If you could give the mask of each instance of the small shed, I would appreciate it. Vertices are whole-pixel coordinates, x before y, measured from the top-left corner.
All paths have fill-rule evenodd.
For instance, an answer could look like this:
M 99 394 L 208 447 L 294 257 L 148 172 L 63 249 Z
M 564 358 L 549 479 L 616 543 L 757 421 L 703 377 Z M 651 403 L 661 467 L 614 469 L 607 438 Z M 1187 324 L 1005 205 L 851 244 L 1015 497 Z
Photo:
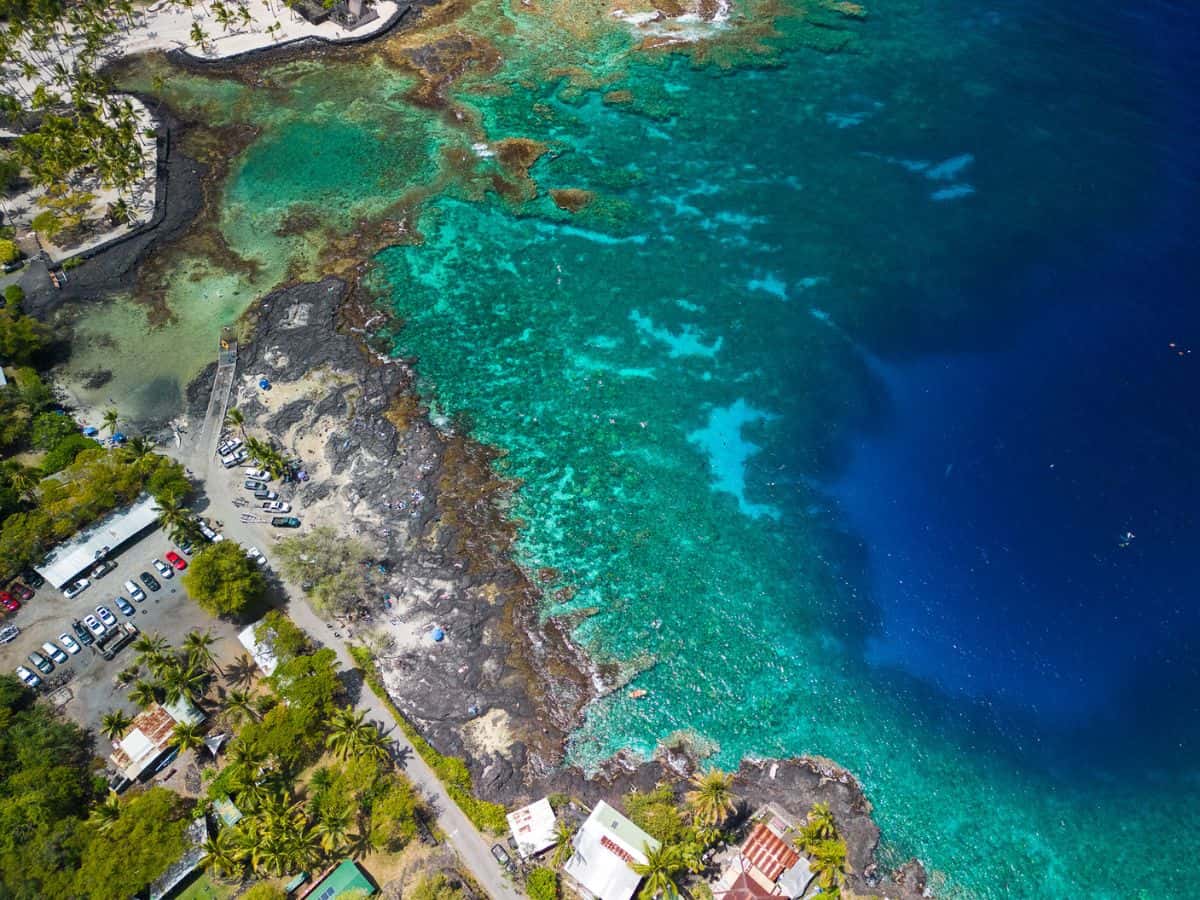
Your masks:
M 313 884 L 301 897 L 313 900 L 332 900 L 345 894 L 356 891 L 368 897 L 377 893 L 377 889 L 356 862 L 350 859 L 345 859 Z

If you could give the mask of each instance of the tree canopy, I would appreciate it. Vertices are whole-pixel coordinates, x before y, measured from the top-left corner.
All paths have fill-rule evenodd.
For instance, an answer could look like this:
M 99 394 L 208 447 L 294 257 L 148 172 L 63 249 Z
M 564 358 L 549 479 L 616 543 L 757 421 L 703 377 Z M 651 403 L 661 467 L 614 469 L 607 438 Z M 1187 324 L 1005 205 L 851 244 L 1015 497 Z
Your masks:
M 258 565 L 246 555 L 245 551 L 234 542 L 225 541 L 207 546 L 198 553 L 182 577 L 183 584 L 193 599 L 203 608 L 214 615 L 236 617 L 263 600 L 266 590 L 266 580 Z
M 188 845 L 185 833 L 189 823 L 190 802 L 164 788 L 156 787 L 130 795 L 120 803 L 120 816 L 102 831 L 93 828 L 90 843 L 83 855 L 77 880 L 83 894 L 95 900 L 122 900 L 144 889 L 164 873 L 186 850 Z

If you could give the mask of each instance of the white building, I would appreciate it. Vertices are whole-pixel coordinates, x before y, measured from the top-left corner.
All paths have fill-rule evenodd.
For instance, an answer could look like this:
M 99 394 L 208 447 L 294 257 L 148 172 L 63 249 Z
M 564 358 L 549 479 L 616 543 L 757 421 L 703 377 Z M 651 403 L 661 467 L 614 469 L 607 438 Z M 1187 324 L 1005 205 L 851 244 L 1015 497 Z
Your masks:
M 53 550 L 36 570 L 47 582 L 57 588 L 63 587 L 85 573 L 99 561 L 157 523 L 156 501 L 151 497 L 144 496 L 131 506 L 112 513 L 96 522 Z
M 630 900 L 642 879 L 631 867 L 632 863 L 643 864 L 647 862 L 646 850 L 657 850 L 661 844 L 601 800 L 573 839 L 575 851 L 564 867 L 564 872 L 569 876 L 582 896 L 596 900 Z
M 523 859 L 528 860 L 550 848 L 555 844 L 555 829 L 556 817 L 548 799 L 544 798 L 507 815 L 507 820 L 519 854 Z
M 267 676 L 272 675 L 278 665 L 278 661 L 269 643 L 259 641 L 256 635 L 256 630 L 263 624 L 263 620 L 259 620 L 239 632 L 238 637 L 239 642 L 249 651 L 259 669 Z

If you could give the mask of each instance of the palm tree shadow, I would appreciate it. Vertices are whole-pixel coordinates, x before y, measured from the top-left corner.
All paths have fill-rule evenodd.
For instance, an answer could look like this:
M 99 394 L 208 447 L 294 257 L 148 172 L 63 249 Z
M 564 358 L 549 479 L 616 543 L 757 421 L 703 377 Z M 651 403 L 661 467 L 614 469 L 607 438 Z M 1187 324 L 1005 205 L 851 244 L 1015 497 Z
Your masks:
M 225 680 L 232 686 L 244 688 L 249 686 L 253 682 L 257 672 L 257 667 L 252 657 L 247 653 L 243 653 L 224 668 Z

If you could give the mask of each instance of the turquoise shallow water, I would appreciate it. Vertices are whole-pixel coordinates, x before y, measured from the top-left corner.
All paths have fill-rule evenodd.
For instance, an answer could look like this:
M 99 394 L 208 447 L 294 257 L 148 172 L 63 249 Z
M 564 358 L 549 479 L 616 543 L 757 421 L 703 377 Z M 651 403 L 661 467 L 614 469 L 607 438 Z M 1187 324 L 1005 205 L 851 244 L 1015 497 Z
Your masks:
M 380 255 L 380 283 L 405 323 L 396 347 L 417 356 L 427 392 L 483 439 L 509 451 L 500 468 L 523 483 L 514 512 L 525 524 L 518 552 L 529 567 L 553 566 L 578 593 L 546 613 L 593 610 L 578 634 L 596 654 L 635 666 L 646 700 L 616 694 L 595 705 L 571 743 L 570 758 L 587 766 L 626 746 L 648 753 L 668 734 L 688 728 L 718 743 L 717 762 L 733 766 L 741 756 L 809 752 L 831 756 L 858 773 L 875 805 L 890 860 L 915 854 L 949 877 L 949 891 L 978 896 L 1186 896 L 1181 867 L 1195 821 L 1196 773 L 1175 748 L 1149 754 L 1137 766 L 1115 759 L 1137 744 L 1099 731 L 1067 731 L 1062 722 L 1094 726 L 1081 692 L 1013 673 L 1061 671 L 1054 654 L 1014 625 L 994 655 L 969 647 L 979 594 L 947 602 L 946 643 L 923 645 L 922 598 L 952 590 L 925 570 L 902 625 L 882 602 L 875 548 L 844 508 L 843 476 L 860 441 L 889 430 L 894 398 L 883 369 L 934 354 L 1002 351 L 1040 311 L 1079 301 L 1022 287 L 1025 272 L 1066 259 L 1124 222 L 1143 221 L 1154 209 L 1153 116 L 1140 102 L 1130 34 L 1099 35 L 1035 7 L 997 10 L 960 5 L 936 10 L 886 6 L 865 33 L 866 55 L 829 57 L 787 49 L 773 67 L 738 71 L 632 63 L 615 87 L 632 89 L 634 109 L 614 107 L 551 82 L 479 104 L 488 134 L 533 136 L 552 149 L 531 171 L 540 186 L 589 188 L 600 199 L 573 218 L 543 200 L 516 213 L 501 203 L 433 200 L 421 220 L 425 244 Z M 960 670 L 920 664 L 927 653 L 968 658 Z M 870 499 L 856 506 L 874 521 L 892 522 Z
M 715 761 L 732 767 L 744 755 L 822 753 L 854 770 L 875 805 L 888 862 L 920 855 L 950 894 L 986 897 L 1186 897 L 1197 811 L 1194 557 L 1194 377 L 1176 353 L 1200 327 L 1189 304 L 1197 273 L 1180 241 L 1195 230 L 1194 103 L 1185 56 L 1196 25 L 1179 9 L 1158 6 L 886 2 L 853 22 L 812 4 L 758 36 L 775 50 L 747 64 L 744 38 L 762 22 L 764 4 L 737 6 L 748 18 L 700 55 L 730 68 L 634 51 L 641 36 L 589 4 L 547 4 L 539 13 L 483 0 L 441 32 L 445 54 L 464 50 L 463 33 L 485 35 L 500 53 L 496 70 L 466 64 L 447 111 L 411 104 L 412 79 L 371 61 L 268 69 L 264 91 L 190 78 L 171 85 L 177 103 L 256 125 L 262 136 L 235 163 L 219 223 L 228 248 L 259 267 L 252 286 L 262 291 L 395 204 L 421 204 L 411 225 L 421 242 L 380 253 L 372 284 L 397 312 L 396 353 L 416 355 L 423 388 L 439 410 L 506 452 L 498 466 L 522 483 L 512 513 L 523 522 L 517 552 L 528 567 L 554 567 L 577 592 L 545 614 L 590 611 L 577 633 L 596 656 L 624 663 L 649 695 L 636 702 L 621 691 L 595 704 L 569 745 L 570 760 L 590 767 L 622 747 L 647 753 L 683 728 L 715 743 Z M 499 138 L 528 138 L 546 148 L 524 181 L 495 157 Z M 559 210 L 548 189 L 591 191 L 581 212 Z

